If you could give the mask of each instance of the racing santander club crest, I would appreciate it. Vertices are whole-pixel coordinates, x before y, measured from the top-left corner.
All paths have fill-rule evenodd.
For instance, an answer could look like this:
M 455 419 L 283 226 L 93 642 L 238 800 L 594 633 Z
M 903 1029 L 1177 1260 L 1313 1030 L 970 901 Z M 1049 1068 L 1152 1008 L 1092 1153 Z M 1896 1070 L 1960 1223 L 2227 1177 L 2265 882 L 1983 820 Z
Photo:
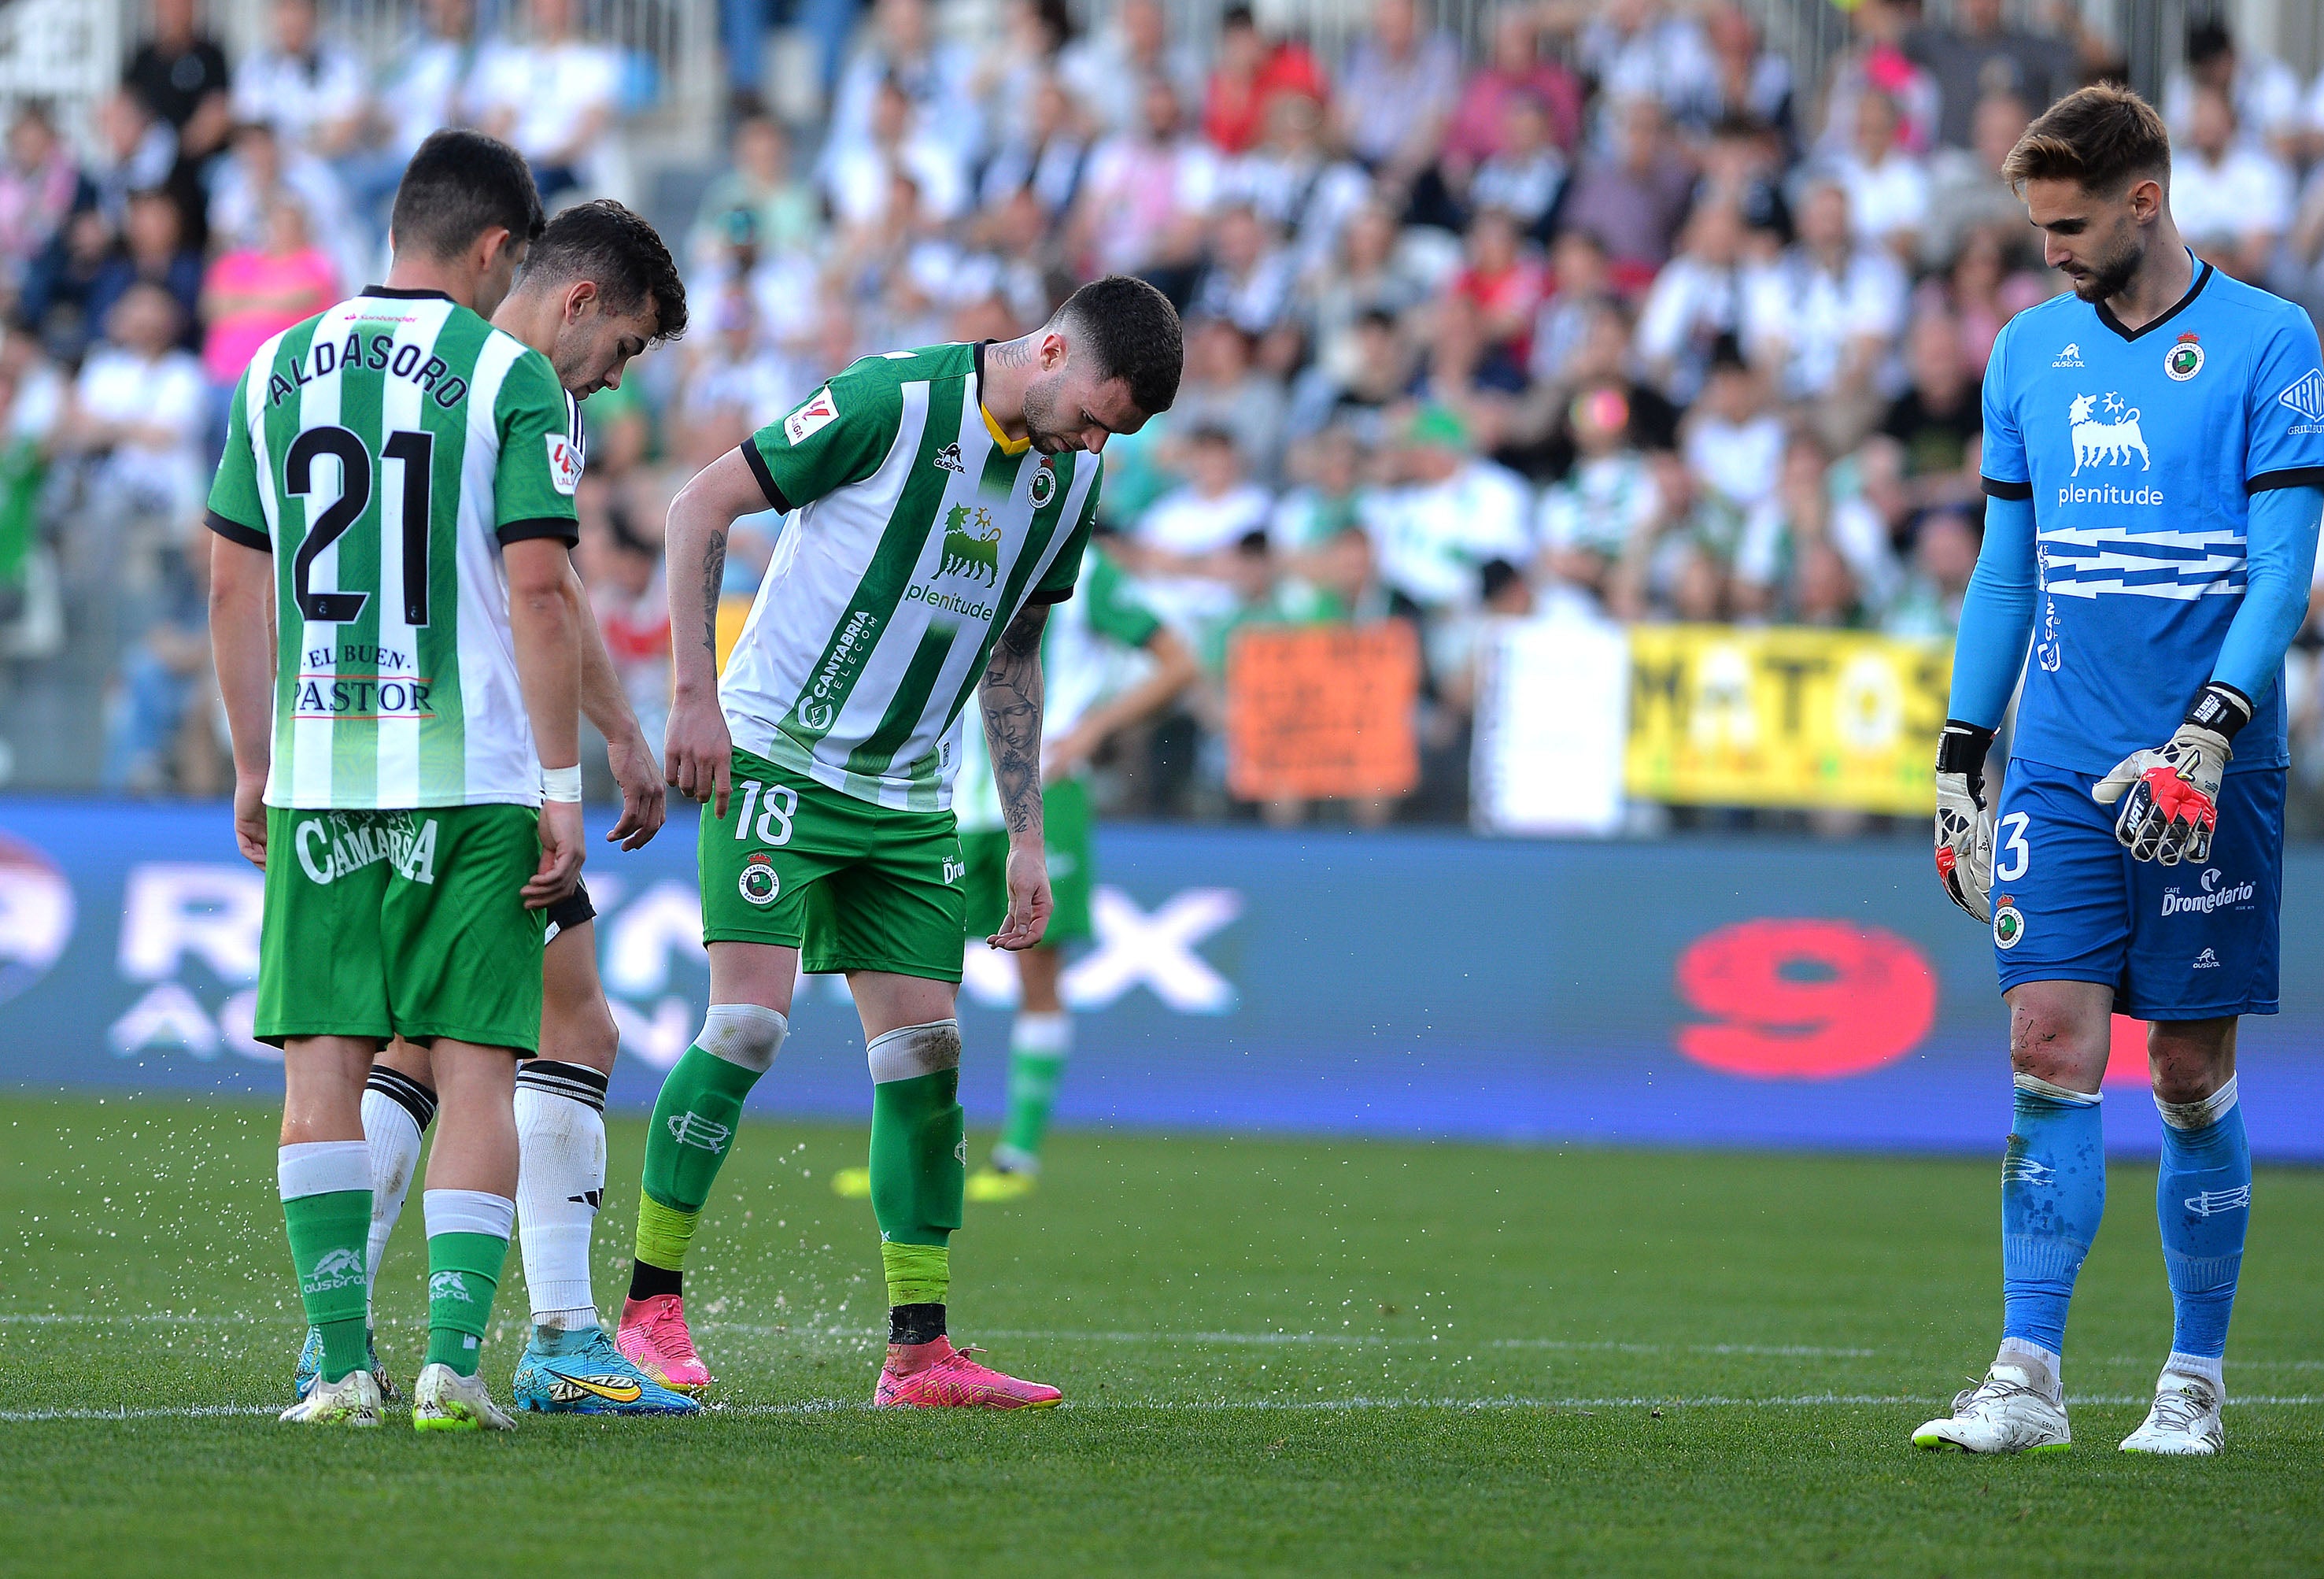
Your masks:
M 2012 903 L 2012 895 L 2003 894 L 1997 897 L 1993 913 L 1993 937 L 1997 947 L 2005 951 L 2014 948 L 2024 936 L 2024 923 L 2021 911 Z
M 774 902 L 779 891 L 779 882 L 770 855 L 762 851 L 752 854 L 742 872 L 738 885 L 742 897 L 752 905 L 763 908 Z
M 2191 331 L 2181 334 L 2177 341 L 2165 355 L 2165 374 L 2175 382 L 2186 382 L 2194 378 L 2200 371 L 2204 364 L 2205 356 L 2197 335 Z
M 1046 508 L 1055 497 L 1056 490 L 1056 479 L 1055 472 L 1046 462 L 1035 467 L 1028 486 L 1028 496 L 1031 503 L 1037 510 Z

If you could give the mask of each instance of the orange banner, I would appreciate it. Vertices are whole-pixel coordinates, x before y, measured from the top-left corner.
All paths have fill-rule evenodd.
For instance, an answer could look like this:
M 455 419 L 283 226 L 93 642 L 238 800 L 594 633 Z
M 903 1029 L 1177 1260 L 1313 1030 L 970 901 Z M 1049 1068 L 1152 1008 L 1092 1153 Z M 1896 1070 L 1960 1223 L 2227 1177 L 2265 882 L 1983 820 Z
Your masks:
M 1229 651 L 1227 679 L 1227 726 L 1230 790 L 1245 800 L 1335 799 L 1403 795 L 1417 785 L 1418 762 L 1413 715 L 1420 679 L 1417 639 L 1406 621 L 1390 620 L 1368 627 L 1251 628 L 1237 634 Z

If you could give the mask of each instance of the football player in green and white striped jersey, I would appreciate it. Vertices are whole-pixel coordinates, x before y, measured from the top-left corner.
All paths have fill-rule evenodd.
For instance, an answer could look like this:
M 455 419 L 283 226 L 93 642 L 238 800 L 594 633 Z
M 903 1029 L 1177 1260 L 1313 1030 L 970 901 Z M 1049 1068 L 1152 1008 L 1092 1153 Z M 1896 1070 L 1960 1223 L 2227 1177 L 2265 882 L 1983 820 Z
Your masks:
M 605 1178 L 604 1096 L 620 1043 L 596 968 L 595 912 L 586 883 L 547 910 L 540 1054 L 519 1069 L 514 1102 L 520 1151 L 518 1223 L 533 1328 L 512 1384 L 517 1407 L 540 1412 L 640 1415 L 695 1413 L 698 1405 L 658 1385 L 621 1355 L 598 1321 L 589 1269 L 590 1239 Z M 630 361 L 650 345 L 682 335 L 687 319 L 686 288 L 668 249 L 649 222 L 613 199 L 595 199 L 559 211 L 530 248 L 517 282 L 493 316 L 493 324 L 549 357 L 567 398 L 567 437 L 582 466 L 588 459 L 581 402 L 602 388 L 618 388 Z M 373 1196 L 367 1267 L 373 1278 L 399 1217 L 438 1101 L 430 1051 L 400 1037 L 374 1062 L 362 1103 L 371 1160 Z M 581 623 L 581 710 L 603 734 L 623 810 L 606 841 L 634 850 L 653 838 L 667 816 L 659 742 L 648 743 L 613 668 L 576 572 L 567 583 Z M 310 1329 L 295 1379 L 299 1397 L 312 1390 L 321 1353 L 320 1334 Z M 371 1365 L 384 1397 L 393 1399 L 392 1382 L 374 1354 Z
M 1039 943 L 1052 904 L 1042 845 L 1040 643 L 1049 605 L 1071 596 L 1098 506 L 1102 448 L 1114 433 L 1134 432 L 1174 401 L 1182 367 L 1181 328 L 1167 300 L 1145 282 L 1117 276 L 1082 288 L 1041 329 L 1010 343 L 943 346 L 863 358 L 690 482 L 672 505 L 667 547 L 678 680 L 665 752 L 669 781 L 708 806 L 698 832 L 712 1004 L 700 1037 L 666 1078 L 649 1135 L 632 1284 L 616 1342 L 630 1358 L 672 1386 L 706 1385 L 680 1301 L 682 1261 L 748 1093 L 783 1040 L 797 972 L 844 972 L 862 1016 L 874 1085 L 870 1181 L 890 1303 L 890 1347 L 874 1394 L 880 1405 L 1042 1406 L 1059 1393 L 978 1365 L 945 1337 L 949 1233 L 960 1224 L 966 1149 L 957 1092 L 964 860 L 950 803 L 964 708 L 978 695 L 1010 837 L 1008 918 L 989 941 L 1016 951 Z M 771 506 L 790 515 L 722 683 L 715 672 L 715 614 L 728 528 L 738 516 Z
M 548 359 L 486 322 L 546 220 L 529 171 L 512 148 L 472 132 L 441 132 L 415 153 L 394 199 L 389 281 L 267 340 L 237 385 L 211 503 L 213 646 L 235 747 L 236 839 L 267 875 L 254 1034 L 284 1048 L 287 1085 L 279 1180 L 301 1297 L 323 1348 L 318 1385 L 282 1416 L 288 1422 L 376 1424 L 379 1391 L 365 1362 L 365 1248 L 373 1189 L 359 1105 L 373 1057 L 392 1035 L 430 1045 L 445 1113 L 425 1195 L 430 1263 L 429 1351 L 412 1398 L 420 1428 L 509 1427 L 475 1372 L 512 1223 L 519 1162 L 512 1097 L 517 1060 L 537 1048 L 542 1004 L 540 972 L 504 966 L 540 949 L 545 908 L 573 891 L 580 865 L 577 612 L 568 592 L 578 470 L 565 393 Z

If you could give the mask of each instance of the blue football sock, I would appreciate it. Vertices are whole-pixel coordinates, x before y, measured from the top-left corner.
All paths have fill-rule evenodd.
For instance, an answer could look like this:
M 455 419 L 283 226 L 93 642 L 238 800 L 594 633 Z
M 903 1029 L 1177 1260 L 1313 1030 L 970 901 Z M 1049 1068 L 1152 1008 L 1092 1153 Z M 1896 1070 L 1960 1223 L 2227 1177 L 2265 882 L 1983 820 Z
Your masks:
M 2162 1242 L 2174 1307 L 2173 1369 L 2199 1370 L 2181 1360 L 2210 1362 L 2198 1371 L 2218 1381 L 2248 1223 L 2253 1174 L 2245 1125 L 2236 1099 L 2236 1080 L 2231 1076 L 2212 1097 L 2192 1103 L 2156 1103 L 2164 1121 L 2157 1204 Z
M 2105 1195 L 2105 1159 L 2099 1098 L 2016 1076 L 2013 1121 L 2003 1171 L 2005 1338 L 2032 1344 L 2052 1354 L 2062 1354 L 2062 1338 L 2074 1282 L 2102 1218 Z

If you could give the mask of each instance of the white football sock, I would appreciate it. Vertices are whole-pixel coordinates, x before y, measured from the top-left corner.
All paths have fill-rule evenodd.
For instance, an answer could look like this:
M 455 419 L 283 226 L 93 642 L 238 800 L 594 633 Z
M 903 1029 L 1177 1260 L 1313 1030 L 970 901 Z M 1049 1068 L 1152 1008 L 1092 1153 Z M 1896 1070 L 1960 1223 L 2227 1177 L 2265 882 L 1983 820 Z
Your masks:
M 597 1325 L 589 1265 L 591 1237 L 605 1180 L 606 1155 L 603 1107 L 608 1076 L 583 1065 L 535 1058 L 520 1067 L 515 1095 L 515 1116 L 521 1153 L 518 1193 L 521 1246 L 534 1324 L 548 1330 L 580 1330 Z
M 361 1115 L 369 1154 L 373 1203 L 367 1248 L 367 1320 L 375 1325 L 373 1296 L 379 1267 L 417 1171 L 425 1130 L 438 1110 L 436 1094 L 427 1087 L 389 1068 L 374 1068 L 368 1077 L 361 1103 Z

